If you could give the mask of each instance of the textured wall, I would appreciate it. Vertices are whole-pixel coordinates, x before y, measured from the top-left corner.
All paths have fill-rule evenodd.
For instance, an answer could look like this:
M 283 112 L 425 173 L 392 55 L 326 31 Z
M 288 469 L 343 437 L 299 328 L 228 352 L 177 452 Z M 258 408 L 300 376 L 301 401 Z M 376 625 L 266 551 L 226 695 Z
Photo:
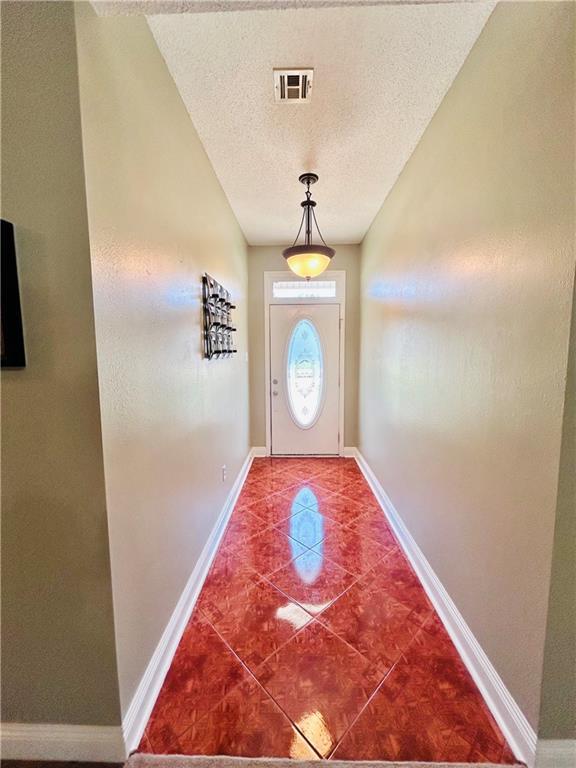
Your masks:
M 246 244 L 144 18 L 97 18 L 88 2 L 76 5 L 81 103 L 94 295 L 121 703 L 124 713 L 217 518 L 234 479 L 248 453 L 248 386 L 246 302 Z M 232 291 L 238 307 L 235 313 L 239 354 L 231 360 L 204 361 L 201 352 L 200 277 L 206 270 Z M 221 465 L 228 465 L 228 481 L 221 482 Z
M 437 574 L 533 726 L 537 725 L 556 498 L 574 261 L 574 37 L 574 6 L 569 3 L 503 3 L 499 4 L 366 237 L 362 255 L 362 335 L 360 389 L 360 447 Z
M 564 412 L 562 443 L 550 594 L 549 602 L 539 732 L 540 739 L 576 739 L 576 295 L 575 291 L 572 313 L 568 374 Z
M 116 725 L 119 718 L 108 545 L 87 218 L 82 156 L 73 9 L 69 3 L 44 3 L 2 3 L 2 216 L 15 223 L 27 360 L 26 370 L 2 372 L 2 717 L 3 721 Z
M 286 263 L 281 254 L 282 246 L 255 246 L 248 249 L 249 299 L 250 375 L 250 430 L 252 446 L 266 446 L 264 316 L 264 271 L 286 271 Z M 345 391 L 344 446 L 356 446 L 358 435 L 358 382 L 360 315 L 359 297 L 360 273 L 360 245 L 340 245 L 335 247 L 337 252 L 329 268 L 346 271 Z

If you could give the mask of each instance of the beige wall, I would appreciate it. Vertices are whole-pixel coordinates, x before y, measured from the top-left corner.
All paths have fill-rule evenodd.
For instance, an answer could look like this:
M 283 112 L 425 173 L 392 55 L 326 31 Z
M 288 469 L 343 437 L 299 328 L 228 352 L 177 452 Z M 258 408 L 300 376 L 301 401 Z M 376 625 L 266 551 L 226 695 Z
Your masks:
M 431 564 L 532 725 L 537 725 L 556 497 L 574 260 L 574 117 L 574 5 L 566 3 L 501 3 L 496 9 L 366 237 L 362 254 L 362 339 L 360 385 L 360 448 Z
M 249 296 L 248 316 L 250 343 L 250 431 L 252 446 L 266 446 L 264 333 L 264 271 L 281 271 L 287 269 L 281 246 L 251 246 L 248 250 Z M 346 271 L 345 336 L 345 391 L 344 446 L 356 446 L 358 434 L 358 378 L 360 317 L 359 296 L 360 274 L 360 245 L 338 245 L 329 269 Z
M 124 713 L 199 556 L 248 451 L 248 386 L 246 302 L 247 284 L 245 242 L 144 18 L 97 18 L 88 2 L 76 5 L 81 104 L 91 246 L 105 464 L 121 701 Z M 238 308 L 235 314 L 239 354 L 233 359 L 208 361 L 202 360 L 200 278 L 206 270 L 233 292 Z M 227 464 L 228 480 L 221 482 L 221 466 Z
M 27 359 L 26 370 L 2 371 L 2 713 L 3 721 L 116 725 L 119 720 L 111 590 L 90 269 L 90 257 L 83 172 L 73 8 L 68 3 L 2 3 L 2 216 L 15 224 Z
M 568 374 L 564 412 L 561 455 L 550 594 L 549 601 L 539 731 L 539 736 L 544 739 L 576 739 L 576 288 L 575 290 L 572 313 Z

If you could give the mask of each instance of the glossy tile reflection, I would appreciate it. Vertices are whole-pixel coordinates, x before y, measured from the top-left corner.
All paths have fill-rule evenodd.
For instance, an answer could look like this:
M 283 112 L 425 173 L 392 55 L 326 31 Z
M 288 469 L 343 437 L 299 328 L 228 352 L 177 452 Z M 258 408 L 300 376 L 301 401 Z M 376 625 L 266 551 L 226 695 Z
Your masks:
M 311 616 L 297 604 L 266 581 L 262 581 L 243 594 L 227 614 L 214 623 L 215 629 L 231 649 L 248 668 L 253 670 L 311 620 Z
M 251 757 L 280 754 L 294 759 L 317 759 L 317 754 L 302 735 L 256 681 L 253 680 L 242 685 L 221 701 L 205 719 L 187 730 L 175 741 L 171 743 L 165 753 L 172 754 L 232 755 Z
M 399 760 L 447 762 L 514 763 L 513 756 L 397 542 L 377 502 L 354 460 L 299 458 L 255 459 L 149 720 L 138 751 L 159 754 L 191 754 L 283 757 L 297 759 Z
M 315 725 L 310 728 L 311 744 L 322 757 L 328 757 L 347 729 L 366 704 L 383 677 L 360 653 L 315 621 L 307 626 L 266 662 L 258 672 L 259 680 L 295 724 L 310 716 Z
M 335 599 L 341 595 L 354 583 L 355 579 L 351 574 L 314 551 L 308 551 L 281 569 L 275 572 L 270 578 L 273 584 L 289 597 L 298 603 L 307 611 L 313 615 L 317 615 L 328 607 Z

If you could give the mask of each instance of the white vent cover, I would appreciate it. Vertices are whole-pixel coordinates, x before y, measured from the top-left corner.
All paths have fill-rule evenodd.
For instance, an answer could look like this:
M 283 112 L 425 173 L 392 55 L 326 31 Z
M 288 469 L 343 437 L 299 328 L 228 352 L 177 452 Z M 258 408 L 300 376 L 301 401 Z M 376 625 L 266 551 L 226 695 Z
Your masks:
M 313 76 L 313 69 L 294 69 L 286 70 L 274 69 L 274 80 L 275 100 L 278 102 L 297 103 L 310 101 Z

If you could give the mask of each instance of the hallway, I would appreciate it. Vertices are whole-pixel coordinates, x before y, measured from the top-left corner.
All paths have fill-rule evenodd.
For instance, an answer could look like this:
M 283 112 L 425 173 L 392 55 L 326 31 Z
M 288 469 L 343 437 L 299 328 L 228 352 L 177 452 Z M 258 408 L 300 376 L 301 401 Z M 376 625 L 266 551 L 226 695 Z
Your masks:
M 515 763 L 514 758 L 394 536 L 354 459 L 255 458 L 194 611 L 185 631 L 139 747 L 139 752 L 342 759 Z
M 359 760 L 439 768 L 576 767 L 576 154 L 576 0 L 72 0 L 0 0 L 2 87 L 2 474 L 0 746 L 3 760 L 70 761 L 129 768 L 213 768 L 215 754 L 239 768 L 259 757 L 330 761 L 335 768 L 360 768 Z

